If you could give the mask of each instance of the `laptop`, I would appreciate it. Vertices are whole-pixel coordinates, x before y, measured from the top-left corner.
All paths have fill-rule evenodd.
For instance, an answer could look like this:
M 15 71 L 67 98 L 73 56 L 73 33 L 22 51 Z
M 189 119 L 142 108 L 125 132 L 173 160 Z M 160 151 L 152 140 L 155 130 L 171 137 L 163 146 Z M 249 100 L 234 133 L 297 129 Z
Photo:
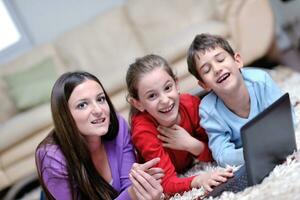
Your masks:
M 214 197 L 219 196 L 224 191 L 239 192 L 246 188 L 246 187 L 261 183 L 262 180 L 273 170 L 276 165 L 281 164 L 285 161 L 287 156 L 297 150 L 294 127 L 291 106 L 289 95 L 287 92 L 263 111 L 244 125 L 241 129 L 241 137 L 243 145 L 243 151 L 245 162 L 245 164 L 234 173 L 234 177 L 230 178 L 224 183 L 214 188 L 214 190 L 207 195 Z

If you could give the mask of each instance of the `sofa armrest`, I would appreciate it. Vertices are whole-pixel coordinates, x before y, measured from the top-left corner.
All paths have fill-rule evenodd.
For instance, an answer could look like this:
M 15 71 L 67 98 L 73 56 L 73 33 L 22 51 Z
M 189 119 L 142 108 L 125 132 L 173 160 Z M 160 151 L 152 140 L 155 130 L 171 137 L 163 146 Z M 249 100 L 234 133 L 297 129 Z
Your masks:
M 236 49 L 241 55 L 245 64 L 248 64 L 260 58 L 265 55 L 268 51 L 274 38 L 275 28 L 275 19 L 272 10 L 271 6 L 268 0 L 245 0 L 241 1 L 233 1 L 233 2 L 228 9 L 226 15 L 226 22 L 230 30 L 233 42 L 235 40 Z

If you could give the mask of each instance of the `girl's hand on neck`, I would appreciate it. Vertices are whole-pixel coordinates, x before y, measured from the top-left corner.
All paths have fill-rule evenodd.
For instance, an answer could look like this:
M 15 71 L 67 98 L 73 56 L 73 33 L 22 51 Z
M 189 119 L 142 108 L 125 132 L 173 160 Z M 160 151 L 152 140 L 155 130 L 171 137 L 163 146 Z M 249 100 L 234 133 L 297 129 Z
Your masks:
M 187 151 L 196 156 L 197 156 L 203 151 L 205 146 L 204 146 L 203 142 L 200 141 L 190 135 L 185 129 L 180 126 L 175 124 L 171 127 L 158 126 L 157 130 L 161 133 L 156 136 L 162 141 L 163 148 L 164 147 L 165 147 L 173 149 Z

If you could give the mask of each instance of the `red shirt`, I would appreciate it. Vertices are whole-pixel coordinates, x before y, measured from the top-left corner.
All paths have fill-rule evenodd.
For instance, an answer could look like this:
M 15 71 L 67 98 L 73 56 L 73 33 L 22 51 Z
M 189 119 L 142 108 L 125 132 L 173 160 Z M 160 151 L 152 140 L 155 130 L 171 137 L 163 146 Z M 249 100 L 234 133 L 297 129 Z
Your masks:
M 157 128 L 158 124 L 152 116 L 146 112 L 140 112 L 133 116 L 131 122 L 132 140 L 137 150 L 140 157 L 145 161 L 151 160 L 156 157 L 160 157 L 160 163 L 156 166 L 163 169 L 165 173 L 162 181 L 162 185 L 165 193 L 171 194 L 183 192 L 191 189 L 191 182 L 194 177 L 178 178 L 176 174 L 182 172 L 191 166 L 194 156 L 190 153 L 186 151 L 175 150 L 168 148 L 164 148 L 161 141 L 157 137 L 158 133 Z M 206 133 L 202 127 L 201 129 L 199 122 L 200 122 L 199 111 L 198 107 L 200 102 L 200 98 L 187 94 L 181 94 L 180 99 L 179 110 L 181 121 L 179 125 L 194 137 L 205 143 L 205 150 L 198 156 L 198 160 L 207 162 L 212 161 L 212 156 L 208 146 L 208 138 Z

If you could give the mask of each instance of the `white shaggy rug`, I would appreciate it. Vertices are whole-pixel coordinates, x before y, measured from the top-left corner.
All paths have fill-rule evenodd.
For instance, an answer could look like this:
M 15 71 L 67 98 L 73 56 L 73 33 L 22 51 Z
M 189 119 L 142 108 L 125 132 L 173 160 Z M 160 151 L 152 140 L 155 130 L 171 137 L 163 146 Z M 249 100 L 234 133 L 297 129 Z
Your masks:
M 269 176 L 264 179 L 262 183 L 248 188 L 238 193 L 227 192 L 223 192 L 222 195 L 214 199 L 221 200 L 264 200 L 268 199 L 285 200 L 300 200 L 300 161 L 287 158 L 286 164 L 276 166 Z M 282 90 L 289 93 L 295 110 L 297 124 L 296 129 L 296 139 L 298 150 L 297 156 L 300 155 L 299 149 L 300 147 L 300 114 L 300 74 L 295 72 L 284 66 L 280 66 L 274 70 L 270 70 L 269 73 L 278 84 Z M 182 194 L 183 195 L 177 194 L 170 198 L 173 200 L 187 200 L 198 199 L 204 195 L 204 191 L 203 188 L 191 190 Z M 181 176 L 189 176 L 202 173 L 216 168 L 216 165 L 212 164 L 197 163 L 197 164 L 184 174 Z M 208 199 L 213 199 L 212 197 Z

